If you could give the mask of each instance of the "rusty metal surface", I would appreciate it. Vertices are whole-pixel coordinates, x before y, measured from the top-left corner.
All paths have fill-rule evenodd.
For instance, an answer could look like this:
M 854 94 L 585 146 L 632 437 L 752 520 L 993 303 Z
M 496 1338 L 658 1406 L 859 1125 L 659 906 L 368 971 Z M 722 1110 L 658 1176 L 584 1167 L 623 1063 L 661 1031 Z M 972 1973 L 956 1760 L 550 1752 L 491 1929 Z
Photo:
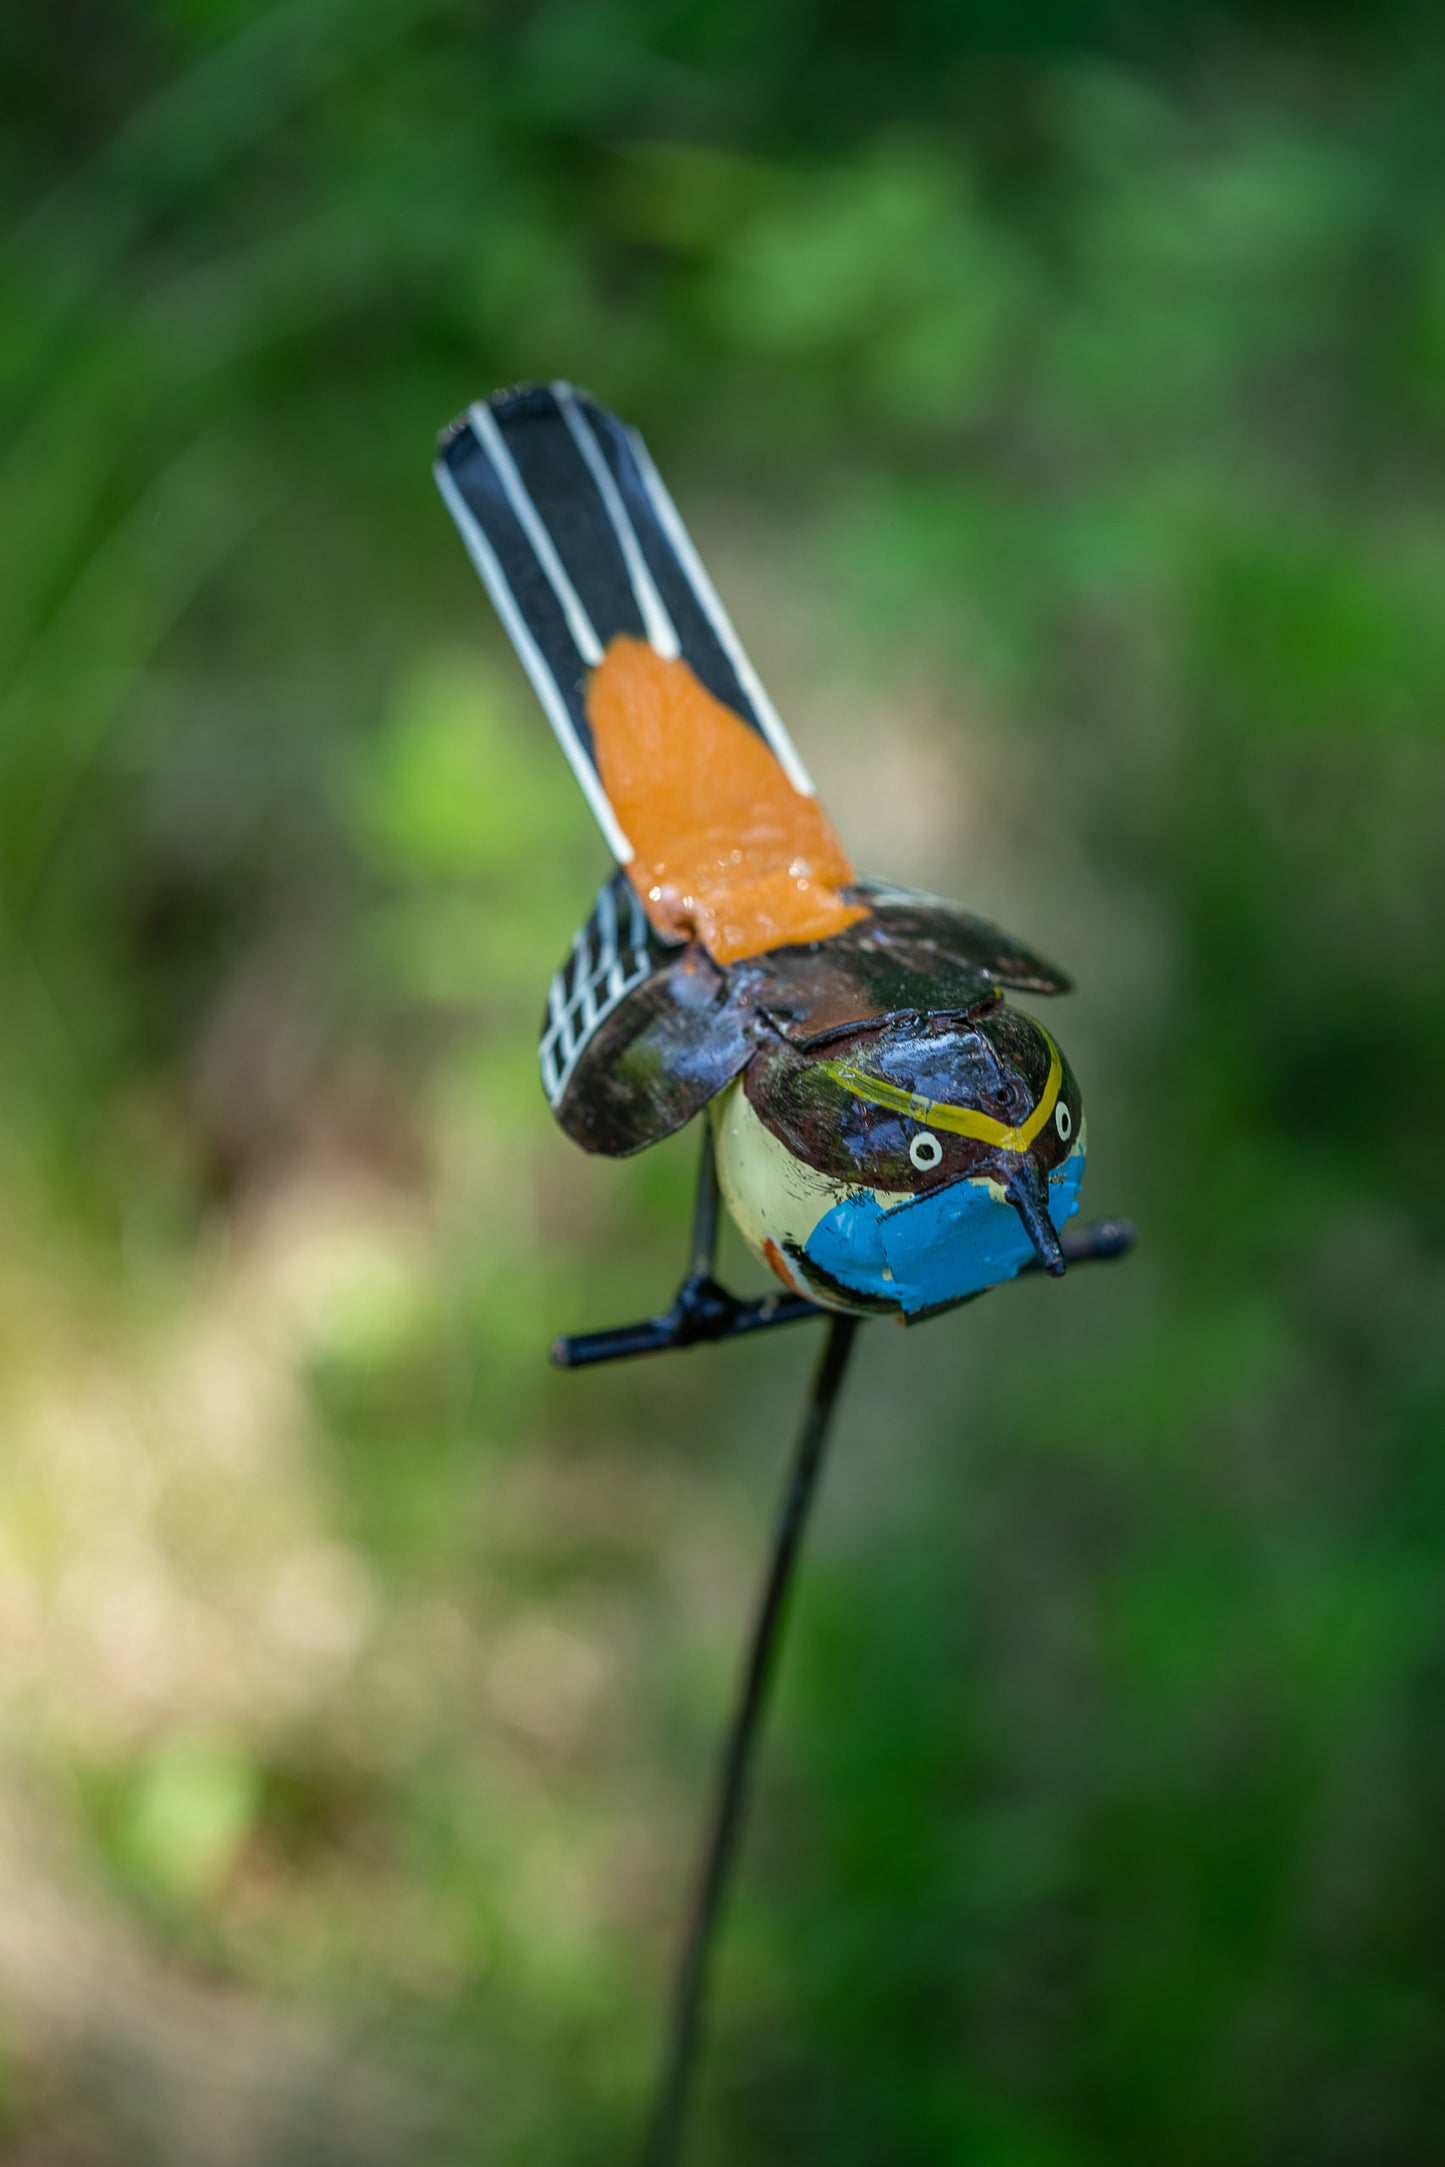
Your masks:
M 715 965 L 696 943 L 656 961 L 651 975 L 626 995 L 591 1034 L 554 1109 L 562 1128 L 586 1150 L 611 1156 L 629 1155 L 685 1126 L 746 1064 L 769 1028 L 756 1009 L 746 983 Z
M 855 883 L 848 896 L 870 905 L 880 934 L 887 939 L 921 944 L 959 967 L 980 969 L 997 984 L 1014 990 L 1055 996 L 1074 990 L 1069 976 L 994 924 L 941 897 L 866 878 Z
M 1070 981 L 994 926 L 936 898 L 866 882 L 849 891 L 870 904 L 871 917 L 829 940 L 786 947 L 728 967 L 715 964 L 697 942 L 667 947 L 647 928 L 629 946 L 625 928 L 632 900 L 619 873 L 606 884 L 554 982 L 543 1037 L 545 1075 L 563 1029 L 568 1058 L 548 1084 L 560 1125 L 587 1151 L 627 1156 L 681 1128 L 749 1064 L 748 1094 L 775 1133 L 815 1166 L 843 1176 L 918 1192 L 981 1166 L 988 1152 L 965 1138 L 946 1138 L 941 1165 L 922 1173 L 907 1157 L 915 1125 L 883 1108 L 859 1106 L 807 1057 L 857 1055 L 864 1035 L 878 1076 L 908 1091 L 997 1109 L 1004 1119 L 1048 1057 L 1036 1027 L 1005 1006 L 1004 986 L 1061 993 Z M 1047 1171 L 1049 1144 L 1045 1138 L 1035 1159 Z

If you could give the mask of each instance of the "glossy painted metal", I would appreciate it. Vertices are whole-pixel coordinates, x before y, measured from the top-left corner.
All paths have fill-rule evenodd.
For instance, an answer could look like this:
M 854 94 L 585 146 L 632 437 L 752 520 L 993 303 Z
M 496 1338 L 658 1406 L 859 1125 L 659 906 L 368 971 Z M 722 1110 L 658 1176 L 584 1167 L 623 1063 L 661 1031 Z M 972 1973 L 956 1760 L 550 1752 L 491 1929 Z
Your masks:
M 515 389 L 473 406 L 443 436 L 435 469 L 438 485 L 617 861 L 549 988 L 539 1056 L 549 1104 L 563 1129 L 588 1152 L 627 1156 L 705 1115 L 689 1265 L 669 1309 L 641 1323 L 557 1341 L 553 1358 L 567 1368 L 732 1337 L 832 1312 L 772 1545 L 674 1997 L 673 2019 L 644 2154 L 646 2167 L 675 2167 L 703 2008 L 708 1959 L 735 1848 L 789 1581 L 858 1317 L 884 1312 L 912 1323 L 1023 1273 L 1126 1252 L 1134 1235 L 1122 1222 L 1071 1229 L 1086 1160 L 1085 1122 L 1077 1081 L 1050 1031 L 1006 998 L 1065 993 L 1068 979 L 996 927 L 934 896 L 856 878 L 640 439 L 583 395 L 560 384 Z M 737 1299 L 714 1278 L 719 1196 L 780 1289 L 764 1299 Z
M 927 1315 L 1013 1276 L 1027 1262 L 1063 1271 L 1059 1229 L 1077 1209 L 1085 1146 L 1079 1086 L 1051 1034 L 1006 997 L 1065 993 L 1069 979 L 997 927 L 933 895 L 847 875 L 808 778 L 639 439 L 582 393 L 556 385 L 523 387 L 473 406 L 444 435 L 435 473 L 442 492 L 618 862 L 550 985 L 540 1051 L 544 1087 L 559 1124 L 586 1151 L 621 1157 L 648 1147 L 711 1108 L 721 1191 L 747 1242 L 793 1298 L 844 1311 Z M 777 939 L 782 923 L 807 931 L 815 888 L 831 930 L 825 938 Z M 596 693 L 603 681 L 649 707 L 635 723 Z M 637 745 L 659 769 L 654 794 Z
M 799 1062 L 782 1095 L 772 1091 L 778 1065 L 758 1062 L 714 1104 L 719 1179 L 730 1211 L 752 1252 L 791 1289 L 828 1308 L 858 1313 L 899 1313 L 911 1319 L 930 1314 L 1015 1276 L 1036 1260 L 1051 1270 L 1062 1267 L 1057 1233 L 1077 1211 L 1087 1148 L 1082 1112 L 1066 1145 L 1052 1121 L 1033 1147 L 1015 1154 L 981 1142 L 960 1140 L 890 1110 L 872 1127 L 873 1110 L 865 1100 L 832 1119 L 826 1101 L 839 1088 L 821 1062 Z M 909 1157 L 919 1139 L 936 1148 Z M 1079 1105 L 1071 1082 L 1067 1104 Z

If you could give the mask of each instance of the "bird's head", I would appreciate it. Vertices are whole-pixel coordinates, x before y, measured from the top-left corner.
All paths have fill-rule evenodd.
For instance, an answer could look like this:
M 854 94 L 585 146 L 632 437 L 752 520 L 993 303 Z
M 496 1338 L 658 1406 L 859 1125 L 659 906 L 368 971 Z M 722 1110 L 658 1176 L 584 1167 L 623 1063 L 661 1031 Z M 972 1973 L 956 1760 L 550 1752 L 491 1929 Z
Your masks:
M 806 1291 L 844 1306 L 897 1308 L 914 1315 L 980 1291 L 1035 1261 L 1054 1276 L 1066 1268 L 1057 1228 L 1076 1210 L 1084 1157 L 1084 1119 L 1078 1084 L 1054 1040 L 1035 1020 L 996 999 L 965 1014 L 897 1015 L 802 1050 L 782 1039 L 761 1049 L 719 1122 L 720 1165 L 729 1202 L 755 1249 Z M 751 1121 L 785 1154 L 786 1163 L 748 1133 Z M 779 1223 L 757 1239 L 763 1217 Z

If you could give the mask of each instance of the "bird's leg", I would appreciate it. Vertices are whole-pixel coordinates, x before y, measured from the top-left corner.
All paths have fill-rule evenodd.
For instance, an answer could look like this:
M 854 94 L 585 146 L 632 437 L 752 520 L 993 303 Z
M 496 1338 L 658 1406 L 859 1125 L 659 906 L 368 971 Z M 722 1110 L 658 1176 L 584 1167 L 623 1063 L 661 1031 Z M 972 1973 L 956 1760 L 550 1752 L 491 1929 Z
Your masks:
M 579 1367 L 614 1359 L 684 1347 L 698 1342 L 729 1338 L 825 1314 L 819 1306 L 799 1296 L 785 1293 L 743 1300 L 726 1291 L 713 1276 L 719 1217 L 719 1190 L 711 1125 L 705 1119 L 695 1198 L 688 1270 L 668 1311 L 635 1325 L 561 1338 L 553 1343 L 552 1359 L 559 1367 Z
M 712 1277 L 718 1236 L 720 1193 L 712 1124 L 704 1115 L 702 1143 L 695 1188 L 689 1271 L 679 1290 L 676 1306 L 684 1307 L 702 1298 L 704 1290 L 717 1286 Z

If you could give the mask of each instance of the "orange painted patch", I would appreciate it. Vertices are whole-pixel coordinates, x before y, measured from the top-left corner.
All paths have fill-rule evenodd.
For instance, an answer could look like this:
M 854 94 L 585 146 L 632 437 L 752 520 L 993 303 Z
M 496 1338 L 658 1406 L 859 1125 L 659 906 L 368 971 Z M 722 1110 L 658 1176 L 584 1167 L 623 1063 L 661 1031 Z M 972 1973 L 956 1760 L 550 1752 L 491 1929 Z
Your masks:
M 653 924 L 662 932 L 694 935 L 718 963 L 731 963 L 780 946 L 826 938 L 868 914 L 836 892 L 855 876 L 830 823 L 818 803 L 795 790 L 766 741 L 706 689 L 685 662 L 660 656 L 640 641 L 620 636 L 610 644 L 588 687 L 587 711 L 600 779 L 636 855 L 626 870 Z
M 766 1262 L 774 1273 L 791 1292 L 798 1293 L 802 1291 L 798 1286 L 788 1263 L 777 1243 L 772 1237 L 768 1237 L 763 1244 L 763 1252 Z

